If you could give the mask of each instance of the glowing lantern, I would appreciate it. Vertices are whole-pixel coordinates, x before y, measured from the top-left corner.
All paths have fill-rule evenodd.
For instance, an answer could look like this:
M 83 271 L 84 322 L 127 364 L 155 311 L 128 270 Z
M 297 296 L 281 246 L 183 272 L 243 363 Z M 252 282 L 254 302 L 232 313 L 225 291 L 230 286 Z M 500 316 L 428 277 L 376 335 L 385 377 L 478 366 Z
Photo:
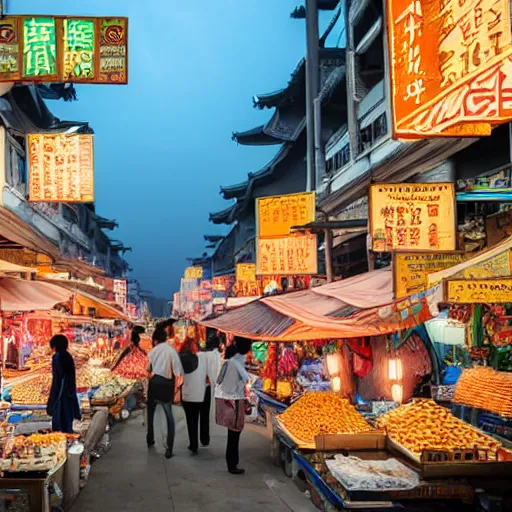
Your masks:
M 403 377 L 402 364 L 401 359 L 390 359 L 388 362 L 388 376 L 390 381 L 401 381 Z
M 338 376 L 334 377 L 333 377 L 331 381 L 331 388 L 334 393 L 339 393 L 341 390 L 341 378 Z
M 327 355 L 325 359 L 326 363 L 327 371 L 330 379 L 331 387 L 332 391 L 336 393 L 341 390 L 341 382 L 340 373 L 342 364 L 341 357 L 339 353 L 332 353 Z
M 104 338 L 101 337 L 97 339 L 97 344 L 99 348 L 101 348 L 105 345 L 105 341 Z
M 403 399 L 403 386 L 400 384 L 393 384 L 391 389 L 392 397 L 393 401 L 398 403 L 401 404 Z

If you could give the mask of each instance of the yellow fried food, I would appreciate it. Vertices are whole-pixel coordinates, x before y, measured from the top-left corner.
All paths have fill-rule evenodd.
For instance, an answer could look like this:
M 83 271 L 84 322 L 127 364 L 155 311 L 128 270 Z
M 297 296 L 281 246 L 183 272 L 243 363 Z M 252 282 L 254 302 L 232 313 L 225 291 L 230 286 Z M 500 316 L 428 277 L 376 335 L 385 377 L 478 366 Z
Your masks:
M 415 399 L 411 403 L 404 405 L 381 416 L 377 423 L 377 427 L 385 429 L 389 437 L 418 456 L 425 450 L 433 450 L 448 451 L 474 449 L 487 450 L 491 455 L 495 456 L 500 445 L 495 439 L 480 432 L 468 424 L 452 415 L 447 409 L 438 405 L 433 401 L 428 399 Z
M 17 404 L 44 405 L 48 400 L 52 377 L 51 374 L 43 374 L 31 380 L 19 384 L 13 387 L 11 391 L 11 397 L 12 403 Z
M 351 433 L 358 433 L 372 431 L 372 428 L 350 403 L 347 399 L 344 399 L 333 393 L 323 392 L 309 392 L 304 395 L 279 416 L 280 421 L 295 438 L 305 443 L 313 443 L 316 435 Z

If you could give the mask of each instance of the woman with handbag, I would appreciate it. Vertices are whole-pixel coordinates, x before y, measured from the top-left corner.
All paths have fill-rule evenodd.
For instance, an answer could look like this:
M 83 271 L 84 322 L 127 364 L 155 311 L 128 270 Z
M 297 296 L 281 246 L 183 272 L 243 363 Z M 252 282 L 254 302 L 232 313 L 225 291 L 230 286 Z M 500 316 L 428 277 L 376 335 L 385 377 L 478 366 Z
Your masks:
M 245 355 L 250 351 L 252 342 L 244 338 L 235 338 L 233 344 L 226 348 L 225 361 L 220 371 L 215 391 L 216 405 L 216 421 L 218 425 L 224 426 L 228 429 L 226 453 L 226 460 L 229 473 L 236 475 L 243 475 L 246 471 L 238 467 L 239 461 L 239 444 L 240 436 L 245 424 L 245 409 L 246 387 L 250 379 L 245 367 Z
M 183 382 L 183 368 L 178 354 L 174 348 L 167 341 L 167 333 L 164 328 L 156 328 L 152 336 L 154 347 L 148 354 L 152 376 L 149 380 L 148 395 L 147 420 L 148 429 L 147 432 L 147 442 L 148 448 L 155 444 L 154 435 L 154 416 L 157 404 L 162 405 L 167 421 L 167 443 L 165 455 L 168 459 L 172 457 L 175 430 L 172 406 L 180 389 Z
M 68 339 L 63 334 L 53 336 L 50 342 L 50 346 L 55 353 L 52 358 L 52 382 L 47 407 L 47 412 L 52 418 L 52 430 L 65 433 L 73 433 L 73 422 L 76 418 L 78 421 L 81 417 L 76 388 L 76 376 L 74 360 L 68 350 Z

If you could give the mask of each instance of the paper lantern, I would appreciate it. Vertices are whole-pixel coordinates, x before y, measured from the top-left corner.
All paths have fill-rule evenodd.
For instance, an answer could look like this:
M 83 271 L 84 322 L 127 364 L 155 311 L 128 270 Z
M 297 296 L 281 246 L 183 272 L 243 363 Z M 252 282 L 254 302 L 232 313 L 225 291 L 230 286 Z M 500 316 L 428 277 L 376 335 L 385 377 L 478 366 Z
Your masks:
M 403 377 L 402 364 L 401 359 L 395 358 L 397 359 L 390 359 L 388 362 L 388 376 L 390 381 L 401 381 Z
M 334 393 L 339 393 L 341 390 L 341 378 L 338 376 L 332 378 L 330 384 L 331 384 L 331 388 Z
M 401 404 L 403 399 L 403 386 L 400 384 L 393 384 L 391 390 L 392 397 L 393 401 L 398 403 Z

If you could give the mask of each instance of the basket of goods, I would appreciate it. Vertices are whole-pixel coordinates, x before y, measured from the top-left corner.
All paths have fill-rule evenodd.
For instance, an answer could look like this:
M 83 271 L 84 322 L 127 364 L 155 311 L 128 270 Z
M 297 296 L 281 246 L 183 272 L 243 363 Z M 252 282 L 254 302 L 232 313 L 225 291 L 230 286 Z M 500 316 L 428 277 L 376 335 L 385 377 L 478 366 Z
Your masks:
M 149 361 L 146 355 L 140 350 L 132 350 L 119 364 L 112 373 L 133 380 L 143 380 L 149 378 L 148 366 L 149 368 Z
M 276 392 L 278 399 L 283 399 L 291 397 L 293 393 L 293 388 L 292 383 L 293 377 L 297 374 L 299 367 L 297 357 L 292 348 L 287 347 L 282 352 L 278 366 L 278 373 L 279 377 L 276 388 Z
M 277 379 L 277 344 L 271 343 L 268 348 L 265 363 L 263 370 L 263 391 L 268 392 L 273 390 Z
M 476 367 L 464 370 L 456 385 L 453 401 L 459 404 L 466 405 L 496 413 L 506 418 L 512 418 L 512 373 L 500 372 L 487 367 Z
M 320 435 L 337 434 L 354 434 L 373 431 L 374 430 L 363 417 L 347 399 L 341 398 L 336 394 L 328 392 L 307 392 L 284 412 L 278 416 L 277 421 L 290 437 L 299 447 L 308 448 L 315 448 L 315 437 Z
M 476 466 L 480 463 L 496 463 L 508 460 L 512 454 L 505 449 L 497 440 L 452 415 L 447 409 L 436 404 L 432 399 L 415 399 L 410 403 L 393 410 L 380 417 L 377 423 L 378 428 L 383 428 L 387 432 L 388 440 L 388 446 L 393 450 L 399 452 L 424 470 L 424 476 L 469 476 L 473 474 L 482 474 L 467 468 L 472 465 Z M 451 468 L 444 467 L 441 473 L 436 472 L 435 468 L 424 469 L 426 465 L 435 466 L 451 466 Z M 512 464 L 506 462 L 507 472 L 512 468 Z M 487 470 L 498 471 L 489 465 Z M 455 467 L 459 464 L 467 466 L 465 468 Z

